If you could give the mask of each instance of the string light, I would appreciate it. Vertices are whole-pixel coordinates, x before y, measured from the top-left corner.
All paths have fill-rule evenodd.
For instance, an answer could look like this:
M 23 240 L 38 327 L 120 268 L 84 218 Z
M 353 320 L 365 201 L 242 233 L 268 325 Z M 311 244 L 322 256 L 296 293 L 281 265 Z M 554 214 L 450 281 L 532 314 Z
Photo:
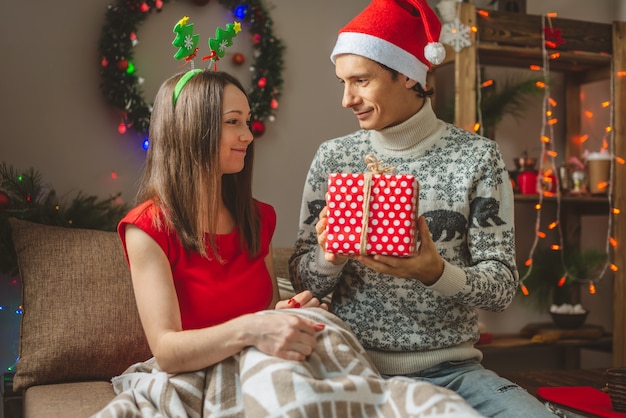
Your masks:
M 562 197 L 558 176 L 554 176 L 555 158 L 559 155 L 553 148 L 554 128 L 560 121 L 554 116 L 552 110 L 559 103 L 550 96 L 550 85 L 540 80 L 536 86 L 544 90 L 543 109 L 543 121 L 540 135 L 541 151 L 537 180 L 538 200 L 536 204 L 535 235 L 528 257 L 524 264 L 528 269 L 520 280 L 520 290 L 527 297 L 530 293 L 524 282 L 532 272 L 534 254 L 540 239 L 546 239 L 546 234 L 540 230 L 543 202 L 544 197 L 555 197 L 556 207 L 556 220 L 549 223 L 548 228 L 555 231 L 558 235 L 557 242 L 549 245 L 552 250 L 559 252 L 561 263 L 564 273 L 559 282 L 560 286 L 569 282 L 581 284 L 587 282 L 590 294 L 596 294 L 595 284 L 602 280 L 608 268 L 614 272 L 618 271 L 618 266 L 610 262 L 611 250 L 618 248 L 619 243 L 611 234 L 614 216 L 620 214 L 620 209 L 612 205 L 613 194 L 611 188 L 614 187 L 615 164 L 625 164 L 626 160 L 620 156 L 613 156 L 611 165 L 609 181 L 604 184 L 609 202 L 609 210 L 606 246 L 606 262 L 596 277 L 577 278 L 569 272 L 565 262 L 563 249 L 564 240 L 560 222 Z M 553 49 L 566 41 L 561 38 L 561 30 L 553 28 L 551 19 L 557 17 L 556 13 L 546 13 L 542 19 L 542 65 L 530 65 L 530 71 L 543 71 L 543 80 L 549 80 L 550 60 L 560 59 L 560 53 L 555 51 L 548 52 L 548 48 Z M 611 124 L 603 129 L 607 139 L 602 150 L 614 150 L 614 111 L 610 111 Z M 614 77 L 626 77 L 626 71 L 612 71 L 610 83 L 611 87 L 611 100 L 602 102 L 600 107 L 610 109 L 614 101 Z M 481 83 L 480 77 L 481 73 L 477 56 L 476 60 L 477 74 L 477 102 L 481 103 L 481 89 L 492 84 L 492 79 Z M 473 126 L 474 131 L 482 133 L 482 116 L 480 106 L 477 108 L 477 121 Z M 583 145 L 589 138 L 589 134 L 586 133 L 571 139 L 574 144 Z M 489 18 L 489 11 L 477 10 L 477 14 L 485 18 Z M 582 113 L 589 120 L 595 116 L 589 109 Z M 476 45 L 480 40 L 476 36 Z
M 585 280 L 571 276 L 565 264 L 562 250 L 563 246 L 563 236 L 560 225 L 560 213 L 561 197 L 560 186 L 556 188 L 555 193 L 547 192 L 539 193 L 539 202 L 534 206 L 537 211 L 535 226 L 536 234 L 525 264 L 528 268 L 525 274 L 520 280 L 520 288 L 525 297 L 530 294 L 524 282 L 530 275 L 532 271 L 534 254 L 539 240 L 546 237 L 545 233 L 540 231 L 542 202 L 544 197 L 556 196 L 557 208 L 557 219 L 549 224 L 548 228 L 552 230 L 556 229 L 559 237 L 559 243 L 555 243 L 549 246 L 552 250 L 560 252 L 562 266 L 565 273 L 559 280 L 558 285 L 563 287 L 566 283 L 569 275 L 573 282 L 581 282 Z M 538 81 L 537 86 L 544 89 L 544 123 L 540 134 L 541 152 L 538 180 L 543 179 L 545 185 L 548 176 L 552 175 L 551 168 L 544 170 L 544 163 L 546 159 L 550 160 L 554 168 L 554 159 L 558 154 L 551 149 L 553 133 L 553 127 L 558 123 L 558 119 L 552 117 L 551 107 L 556 107 L 557 103 L 550 95 L 550 85 Z M 546 33 L 553 35 L 557 32 L 553 30 L 550 18 L 557 16 L 549 12 L 542 21 L 542 34 L 543 66 L 535 65 L 529 67 L 533 70 L 543 69 L 544 79 L 548 80 L 549 68 L 549 59 L 559 58 L 556 54 L 548 54 L 546 47 L 556 47 L 555 42 L 546 42 Z M 619 209 L 615 208 L 610 204 L 609 224 L 607 242 L 607 262 L 597 278 L 585 278 L 589 283 L 589 294 L 596 294 L 595 282 L 599 281 L 603 276 L 607 268 L 617 272 L 617 266 L 608 262 L 610 247 L 616 248 L 618 244 L 616 239 L 609 234 L 612 228 L 612 215 L 619 213 Z M 588 139 L 589 135 L 585 134 L 577 138 L 578 143 L 582 144 Z M 613 173 L 614 169 L 612 166 L 610 180 L 603 186 L 607 188 L 613 184 Z M 602 102 L 602 108 L 608 108 L 613 100 Z M 586 110 L 583 114 L 588 118 L 593 118 L 593 112 Z M 605 128 L 605 133 L 611 134 L 613 122 L 609 127 Z M 618 162 L 624 163 L 623 158 L 614 158 Z M 546 18 L 550 26 L 550 30 L 546 30 Z M 611 191 L 607 190 L 610 202 L 612 195 Z M 551 133 L 546 135 L 546 129 Z M 610 140 L 614 140 L 612 134 Z M 608 148 L 608 144 L 602 146 Z M 558 179 L 555 179 L 558 186 Z

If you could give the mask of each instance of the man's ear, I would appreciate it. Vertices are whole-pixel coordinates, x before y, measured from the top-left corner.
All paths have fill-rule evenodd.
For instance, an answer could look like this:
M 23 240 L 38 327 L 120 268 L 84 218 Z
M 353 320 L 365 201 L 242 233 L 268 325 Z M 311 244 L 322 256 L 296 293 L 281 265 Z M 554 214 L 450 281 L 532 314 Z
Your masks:
M 406 76 L 404 76 L 405 78 L 405 87 L 408 89 L 412 89 L 417 83 L 417 81 L 413 80 Z

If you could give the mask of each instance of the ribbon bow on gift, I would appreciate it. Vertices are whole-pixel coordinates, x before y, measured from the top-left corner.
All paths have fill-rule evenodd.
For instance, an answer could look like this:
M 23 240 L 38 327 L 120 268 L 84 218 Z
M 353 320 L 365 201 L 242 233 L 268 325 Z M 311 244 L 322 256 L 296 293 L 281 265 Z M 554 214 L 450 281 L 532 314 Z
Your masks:
M 363 202 L 363 212 L 359 251 L 361 255 L 365 255 L 367 253 L 366 249 L 367 241 L 367 234 L 369 219 L 371 193 L 372 177 L 376 174 L 391 174 L 395 173 L 395 167 L 388 165 L 383 167 L 383 160 L 379 161 L 373 154 L 367 154 L 364 159 L 367 166 L 368 172 L 364 173 L 363 193 L 364 197 Z
M 391 166 L 382 166 L 383 162 L 382 159 L 380 162 L 373 154 L 367 154 L 364 159 L 367 165 L 369 172 L 364 174 L 371 176 L 373 174 L 387 174 L 387 173 L 391 174 L 395 173 L 395 167 Z

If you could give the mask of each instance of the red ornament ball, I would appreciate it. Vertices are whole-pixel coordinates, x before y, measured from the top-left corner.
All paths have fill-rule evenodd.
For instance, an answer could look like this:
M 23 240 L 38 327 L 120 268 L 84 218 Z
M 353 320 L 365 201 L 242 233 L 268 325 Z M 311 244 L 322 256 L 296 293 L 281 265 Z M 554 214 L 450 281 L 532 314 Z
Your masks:
M 3 191 L 0 191 L 0 210 L 8 209 L 10 205 L 10 198 L 8 194 Z
M 237 65 L 241 65 L 244 64 L 245 60 L 245 56 L 241 53 L 236 53 L 232 56 L 232 60 L 233 64 Z
M 252 122 L 251 126 L 251 130 L 255 138 L 261 137 L 264 134 L 265 130 L 265 125 L 260 121 L 257 120 Z
M 122 71 L 126 71 L 129 65 L 129 64 L 128 60 L 124 59 L 123 59 L 117 62 L 117 68 Z

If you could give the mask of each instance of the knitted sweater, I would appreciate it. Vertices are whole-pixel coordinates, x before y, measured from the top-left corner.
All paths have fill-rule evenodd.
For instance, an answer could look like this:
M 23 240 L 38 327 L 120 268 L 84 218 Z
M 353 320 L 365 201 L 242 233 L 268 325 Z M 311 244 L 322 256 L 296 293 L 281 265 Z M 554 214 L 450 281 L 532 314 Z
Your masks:
M 518 277 L 515 261 L 515 246 L 513 208 L 513 193 L 505 165 L 495 142 L 437 120 L 428 99 L 420 111 L 403 123 L 380 131 L 360 130 L 346 136 L 326 141 L 321 144 L 312 162 L 304 187 L 298 236 L 290 262 L 290 277 L 296 291 L 308 289 L 318 298 L 332 293 L 331 310 L 350 326 L 366 349 L 382 374 L 409 374 L 449 361 L 460 361 L 473 358 L 482 359 L 482 353 L 473 347 L 479 336 L 477 308 L 492 311 L 502 311 L 511 303 L 517 289 Z M 318 244 L 315 228 L 320 210 L 324 207 L 329 172 L 360 173 L 366 170 L 364 156 L 371 153 L 388 165 L 394 166 L 398 174 L 413 174 L 420 181 L 418 215 L 424 215 L 436 246 L 445 263 L 443 275 L 433 286 L 426 286 L 417 280 L 398 278 L 378 273 L 353 260 L 337 266 L 325 261 L 323 252 Z

